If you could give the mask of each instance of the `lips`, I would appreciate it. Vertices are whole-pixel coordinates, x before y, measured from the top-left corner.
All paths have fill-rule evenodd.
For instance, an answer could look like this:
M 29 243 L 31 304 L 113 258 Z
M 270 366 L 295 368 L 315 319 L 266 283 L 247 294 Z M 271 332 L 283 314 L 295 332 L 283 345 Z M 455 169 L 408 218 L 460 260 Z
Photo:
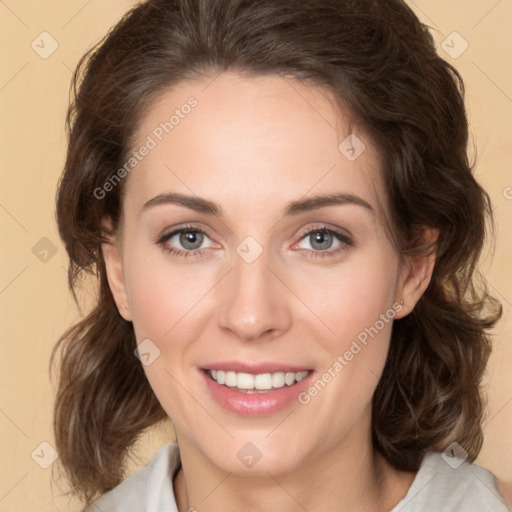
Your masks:
M 253 374 L 242 372 L 238 372 L 212 369 L 208 371 L 209 376 L 217 383 L 228 387 L 235 388 L 240 391 L 252 392 L 263 392 L 267 390 L 279 389 L 285 386 L 291 386 L 307 377 L 310 371 L 292 372 L 285 372 L 261 373 Z
M 237 362 L 224 362 L 205 365 L 201 370 L 206 387 L 214 401 L 230 412 L 245 416 L 265 416 L 273 414 L 295 403 L 299 393 L 308 387 L 311 383 L 314 370 L 304 367 L 274 363 L 249 364 Z
M 233 361 L 228 361 L 224 362 L 210 363 L 203 366 L 203 370 L 212 370 L 231 371 L 239 373 L 247 373 L 255 375 L 257 374 L 281 372 L 291 372 L 296 373 L 310 370 L 310 367 L 276 363 L 272 362 L 265 363 L 251 364 Z

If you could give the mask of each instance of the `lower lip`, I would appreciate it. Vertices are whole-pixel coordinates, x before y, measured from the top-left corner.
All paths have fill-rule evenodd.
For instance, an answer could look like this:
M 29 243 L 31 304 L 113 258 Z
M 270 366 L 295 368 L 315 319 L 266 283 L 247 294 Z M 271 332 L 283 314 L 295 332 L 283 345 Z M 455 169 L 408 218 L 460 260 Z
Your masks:
M 226 386 L 218 384 L 204 370 L 200 370 L 205 380 L 208 390 L 215 401 L 224 408 L 239 415 L 250 416 L 267 416 L 278 412 L 284 409 L 297 400 L 298 395 L 302 392 L 310 385 L 314 372 L 312 371 L 301 381 L 291 386 L 286 385 L 281 388 L 270 390 L 266 393 L 262 393 L 248 394 Z

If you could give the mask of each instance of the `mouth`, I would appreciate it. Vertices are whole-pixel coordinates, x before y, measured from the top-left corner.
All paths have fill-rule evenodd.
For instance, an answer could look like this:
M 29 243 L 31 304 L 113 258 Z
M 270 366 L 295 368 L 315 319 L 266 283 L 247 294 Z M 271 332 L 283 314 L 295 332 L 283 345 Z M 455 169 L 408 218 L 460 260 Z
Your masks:
M 225 410 L 238 416 L 255 417 L 263 417 L 272 415 L 296 404 L 298 395 L 310 385 L 315 376 L 315 370 L 302 366 L 269 362 L 253 363 L 249 364 L 239 361 L 210 363 L 199 369 L 203 377 L 209 396 L 220 406 Z
M 208 377 L 219 385 L 230 388 L 234 391 L 247 394 L 262 394 L 274 392 L 286 387 L 292 387 L 309 376 L 312 370 L 294 371 L 283 371 L 260 373 L 255 373 L 238 372 L 230 370 L 214 369 L 203 369 Z

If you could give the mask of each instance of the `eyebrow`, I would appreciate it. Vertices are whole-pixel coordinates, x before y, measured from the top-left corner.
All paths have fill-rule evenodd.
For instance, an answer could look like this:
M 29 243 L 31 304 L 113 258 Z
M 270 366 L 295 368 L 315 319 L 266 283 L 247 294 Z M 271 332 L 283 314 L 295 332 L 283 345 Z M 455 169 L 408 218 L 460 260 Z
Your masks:
M 289 202 L 284 209 L 283 216 L 292 216 L 321 208 L 330 206 L 351 204 L 363 207 L 373 213 L 374 209 L 368 202 L 356 195 L 343 193 L 338 193 L 334 194 L 317 195 L 310 198 L 297 200 Z M 186 207 L 197 212 L 219 217 L 223 217 L 223 211 L 219 204 L 207 199 L 196 196 L 192 196 L 179 193 L 164 193 L 156 196 L 146 202 L 140 210 L 139 215 L 150 208 L 160 205 L 169 204 L 174 204 Z

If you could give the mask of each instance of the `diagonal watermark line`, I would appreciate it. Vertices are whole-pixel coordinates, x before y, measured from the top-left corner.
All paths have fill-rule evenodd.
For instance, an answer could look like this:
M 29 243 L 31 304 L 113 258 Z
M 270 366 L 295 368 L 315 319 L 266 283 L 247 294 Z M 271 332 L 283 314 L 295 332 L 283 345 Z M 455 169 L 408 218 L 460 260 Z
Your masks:
M 165 163 L 164 162 L 164 167 L 165 167 L 171 172 L 172 172 L 175 177 L 186 187 L 190 190 L 191 193 L 197 197 L 199 197 L 191 187 L 183 181 L 183 179 L 170 167 Z M 233 231 L 219 218 L 218 220 L 223 224 L 230 233 Z
M 336 131 L 335 127 L 323 116 L 320 113 L 302 94 L 298 91 L 282 73 L 278 73 L 281 77 L 303 100 L 304 101 L 325 121 L 332 129 Z
M 376 378 L 378 380 L 379 380 L 379 376 L 370 368 L 368 368 L 368 371 L 373 374 Z
M 82 287 L 80 283 L 77 283 L 77 285 L 78 289 L 90 296 L 92 299 L 97 300 L 98 298 L 90 293 L 87 289 Z M 69 269 L 64 266 L 65 265 L 60 265 L 60 266 L 69 276 Z
M 300 199 L 304 198 L 307 195 L 332 171 L 336 166 L 336 164 L 333 164 L 318 180 L 315 184 L 313 184 L 307 192 L 302 195 Z M 274 229 L 277 224 L 282 221 L 284 217 L 282 215 L 281 218 L 271 226 L 267 232 L 267 233 Z
M 430 16 L 428 16 L 426 12 L 419 7 L 417 3 L 413 0 L 409 0 L 411 4 L 413 4 L 418 11 L 421 12 L 424 17 L 429 20 L 429 21 L 435 28 L 439 30 L 439 28 L 438 26 Z
M 94 503 L 94 502 L 90 505 L 94 507 L 94 510 L 101 512 L 104 512 L 104 509 L 100 508 L 98 504 L 97 506 L 97 503 Z
M 201 91 L 202 92 L 204 92 L 217 78 L 222 72 L 222 70 L 221 70 L 213 77 Z
M 0 411 L 15 427 L 28 439 L 30 437 L 11 419 L 1 408 Z
M 93 0 L 88 0 L 70 19 L 60 28 L 63 29 L 79 14 L 79 13 Z
M 473 65 L 497 88 L 510 102 L 512 102 L 512 98 L 510 98 L 506 92 L 481 68 L 473 61 L 472 60 Z
M 310 193 L 331 171 L 336 167 L 336 164 L 333 164 L 320 178 L 314 185 L 310 187 L 310 188 L 303 196 L 303 197 Z
M 434 474 L 431 479 L 426 482 L 424 486 L 420 489 L 404 503 L 402 507 L 396 510 L 396 512 L 398 512 L 406 507 L 424 490 L 430 483 L 435 477 L 439 476 L 439 473 Z
M 0 289 L 0 295 L 19 277 L 28 267 L 28 265 L 27 265 L 6 285 L 4 287 L 1 291 Z
M 482 428 L 486 428 L 502 411 L 511 401 L 512 403 L 512 398 L 511 398 L 488 420 L 482 425 Z
M 29 233 L 29 232 L 14 215 L 12 215 L 1 203 L 0 206 L 15 222 L 27 233 Z
M 0 88 L 0 92 L 13 80 L 17 77 L 17 76 L 29 63 L 30 62 L 26 62 L 8 81 L 1 87 Z
M 474 476 L 478 478 L 478 479 L 485 487 L 497 500 L 501 501 L 501 499 L 498 493 L 486 484 L 475 471 L 474 472 L 472 467 L 470 467 L 471 471 Z
M 472 27 L 473 30 L 476 26 L 477 26 L 494 10 L 502 1 L 503 0 L 498 0 L 496 4 L 483 15 Z
M 291 493 L 274 477 L 271 473 L 267 472 L 268 475 L 273 479 L 275 483 L 280 486 L 283 491 L 290 496 L 304 512 L 307 512 L 307 510 Z
M 171 167 L 164 162 L 164 167 L 174 174 L 174 176 L 186 187 L 191 191 L 191 193 L 197 196 L 197 194 L 181 179 Z
M 209 289 L 184 315 L 164 334 L 164 337 L 168 335 L 171 330 L 187 315 L 195 308 L 198 303 L 202 301 L 219 282 L 224 279 L 229 272 L 234 268 L 232 266 L 231 268 Z
M 74 70 L 67 64 L 62 60 L 61 59 L 61 63 L 72 73 L 74 73 Z
M 207 495 L 200 501 L 201 503 L 207 499 L 226 479 L 233 473 L 231 472 L 230 472 L 225 475 L 225 476 Z M 188 509 L 191 510 L 196 510 L 194 509 Z
M 295 411 L 297 407 L 296 407 L 291 411 L 275 426 L 265 437 L 266 438 L 268 438 L 283 422 Z
M 274 272 L 272 270 L 268 265 L 266 265 L 270 272 L 281 281 L 282 284 L 296 296 L 299 300 L 317 319 L 334 335 L 336 335 L 336 333 L 326 324 L 322 320 L 297 294 Z
M 17 485 L 30 473 L 28 471 L 24 476 L 19 479 L 1 498 L 0 499 L 1 502 Z
M 24 22 L 22 18 L 15 13 L 13 9 L 8 6 L 3 0 L 0 0 L 0 4 L 3 4 L 18 20 L 27 28 L 29 28 L 29 26 Z
M 167 368 L 164 368 L 165 372 L 192 398 L 217 424 L 232 438 L 233 438 L 233 436 L 215 417 L 207 410 L 205 406 L 203 406 L 199 400 L 195 397 L 169 372 Z

